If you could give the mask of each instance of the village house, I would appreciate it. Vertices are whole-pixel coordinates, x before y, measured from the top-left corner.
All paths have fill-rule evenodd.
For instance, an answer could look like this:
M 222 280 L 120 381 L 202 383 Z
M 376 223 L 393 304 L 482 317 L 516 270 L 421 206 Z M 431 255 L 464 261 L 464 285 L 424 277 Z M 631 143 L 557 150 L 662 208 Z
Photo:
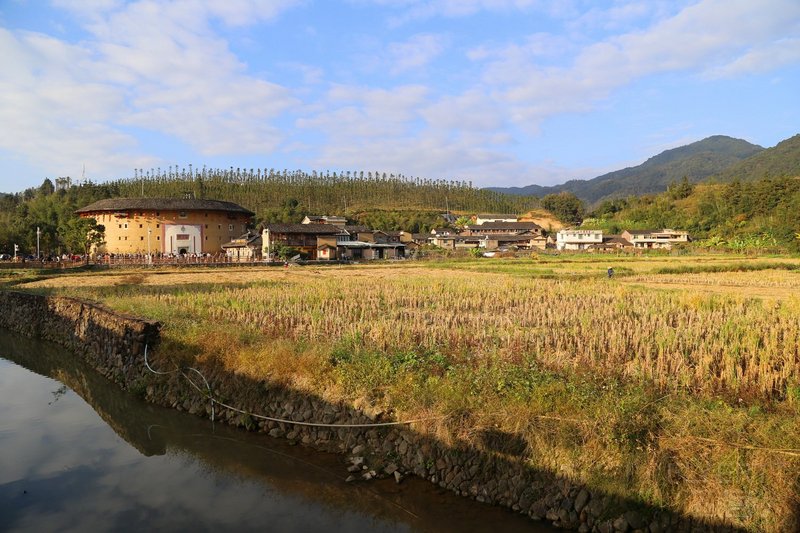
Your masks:
M 338 259 L 354 260 L 393 259 L 405 257 L 406 248 L 411 241 L 410 234 L 403 232 L 386 232 L 378 230 L 371 230 L 363 226 L 345 226 L 343 232 L 337 235 L 337 255 Z
M 546 248 L 547 238 L 539 233 L 532 233 L 526 232 L 519 234 L 488 234 L 483 236 L 481 246 L 488 250 L 492 250 L 509 247 L 515 247 L 519 249 L 534 250 L 543 250 Z
M 83 218 L 92 218 L 105 227 L 105 244 L 94 251 L 100 253 L 123 254 L 172 254 L 176 255 L 213 254 L 224 252 L 223 244 L 230 242 L 247 231 L 252 223 L 253 212 L 234 203 L 217 200 L 186 198 L 113 198 L 98 201 L 77 210 L 76 214 Z
M 248 231 L 247 233 L 221 246 L 225 252 L 228 260 L 235 262 L 246 262 L 259 261 L 262 256 L 262 236 L 256 232 L 252 232 Z
M 374 242 L 374 230 L 362 225 L 344 225 L 344 232 L 340 234 L 342 238 L 341 240 L 357 240 L 367 242 Z
M 685 231 L 669 229 L 664 229 L 660 230 L 626 230 L 620 235 L 632 244 L 635 249 L 670 249 L 674 244 L 689 243 L 689 234 Z
M 343 228 L 330 224 L 303 223 L 299 224 L 269 224 L 265 226 L 262 235 L 262 257 L 273 260 L 275 253 L 279 246 L 284 246 L 292 248 L 309 259 L 314 260 L 318 258 L 318 247 L 323 245 L 336 246 L 336 235 L 342 232 Z M 326 252 L 326 257 L 330 252 Z
M 474 217 L 478 223 L 468 225 L 461 231 L 450 228 L 434 228 L 426 239 L 428 243 L 446 249 L 452 250 L 482 248 L 488 250 L 493 250 L 511 247 L 522 249 L 545 249 L 547 242 L 542 227 L 533 222 L 519 222 L 516 215 L 500 214 L 481 214 Z M 416 237 L 416 241 L 420 242 L 420 238 Z
M 521 234 L 525 233 L 530 234 L 541 235 L 543 230 L 539 225 L 533 222 L 515 222 L 499 221 L 497 222 L 485 222 L 481 224 L 467 225 L 462 233 L 465 235 L 484 235 Z
M 609 252 L 622 251 L 629 251 L 633 249 L 633 246 L 630 242 L 619 235 L 604 235 L 602 239 L 602 243 L 593 245 L 591 249 L 597 251 L 605 251 Z
M 429 243 L 438 247 L 451 250 L 477 248 L 481 247 L 485 237 L 484 235 L 469 235 L 447 234 L 445 235 L 432 235 L 429 240 Z
M 602 230 L 562 229 L 557 232 L 556 239 L 556 248 L 559 250 L 586 250 L 591 248 L 592 246 L 602 244 L 603 240 L 603 234 Z
M 406 245 L 402 243 L 371 243 L 360 241 L 351 241 L 347 242 L 339 242 L 337 245 L 337 251 L 340 259 L 351 260 L 397 259 L 405 256 Z
M 341 217 L 315 217 L 304 217 L 304 222 L 300 224 L 269 224 L 264 229 L 262 243 L 263 257 L 274 258 L 274 254 L 278 246 L 290 247 L 305 258 L 312 260 L 355 260 L 394 259 L 404 257 L 408 245 L 412 244 L 412 236 L 406 232 L 386 232 L 370 229 L 365 226 L 340 224 Z M 327 220 L 324 224 L 312 220 Z
M 383 231 L 379 230 L 375 232 L 376 236 L 377 242 L 390 243 L 410 242 L 410 236 L 407 232 L 401 231 Z
M 415 233 L 411 235 L 411 241 L 418 246 L 422 246 L 430 244 L 430 240 L 431 234 L 427 233 Z

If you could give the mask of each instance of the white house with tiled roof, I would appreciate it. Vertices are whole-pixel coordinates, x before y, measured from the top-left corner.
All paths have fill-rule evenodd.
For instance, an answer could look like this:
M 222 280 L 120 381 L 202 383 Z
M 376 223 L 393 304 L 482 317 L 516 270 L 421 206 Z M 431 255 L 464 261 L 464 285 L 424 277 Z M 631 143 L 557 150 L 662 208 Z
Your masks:
M 627 240 L 632 244 L 634 248 L 645 249 L 670 249 L 674 244 L 689 243 L 689 235 L 687 231 L 668 229 L 662 229 L 660 230 L 627 230 L 622 233 L 621 237 Z
M 559 250 L 585 250 L 595 245 L 603 244 L 603 234 L 602 230 L 561 229 L 557 232 L 556 239 L 556 248 Z

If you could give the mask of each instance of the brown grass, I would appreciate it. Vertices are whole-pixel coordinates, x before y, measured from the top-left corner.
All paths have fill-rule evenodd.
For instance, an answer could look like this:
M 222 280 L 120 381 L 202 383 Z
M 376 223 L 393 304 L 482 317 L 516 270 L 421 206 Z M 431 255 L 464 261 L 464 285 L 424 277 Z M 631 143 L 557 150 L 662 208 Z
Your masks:
M 579 256 L 563 260 L 444 263 L 321 268 L 198 270 L 75 275 L 30 283 L 26 288 L 100 298 L 113 307 L 163 320 L 166 344 L 195 357 L 219 360 L 231 371 L 311 391 L 333 401 L 345 399 L 407 416 L 446 414 L 449 418 L 418 427 L 444 438 L 476 442 L 481 428 L 497 428 L 522 437 L 528 443 L 530 464 L 577 478 L 597 488 L 707 518 L 723 519 L 753 530 L 784 530 L 796 526 L 800 461 L 800 417 L 796 416 L 800 393 L 800 299 L 792 293 L 799 274 L 786 271 L 667 275 L 648 274 L 670 262 L 668 258 L 619 261 L 640 277 L 602 279 L 608 258 L 590 260 Z M 555 280 L 536 277 L 537 268 L 555 273 Z M 780 298 L 758 298 L 764 291 L 782 291 Z

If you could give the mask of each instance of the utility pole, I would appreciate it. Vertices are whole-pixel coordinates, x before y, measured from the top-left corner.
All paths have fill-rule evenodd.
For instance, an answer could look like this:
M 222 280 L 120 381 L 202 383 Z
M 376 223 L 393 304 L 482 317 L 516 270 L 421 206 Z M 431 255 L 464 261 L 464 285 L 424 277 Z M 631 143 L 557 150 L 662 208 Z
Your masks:
M 36 231 L 37 235 L 37 260 L 41 260 L 40 249 L 40 239 L 41 231 L 39 227 L 38 226 Z

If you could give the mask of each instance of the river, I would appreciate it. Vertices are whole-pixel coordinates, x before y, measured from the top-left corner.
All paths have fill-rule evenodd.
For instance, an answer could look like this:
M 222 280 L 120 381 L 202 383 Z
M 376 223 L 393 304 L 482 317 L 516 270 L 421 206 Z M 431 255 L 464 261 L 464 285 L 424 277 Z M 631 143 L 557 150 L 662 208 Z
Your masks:
M 420 479 L 408 478 L 398 485 L 391 479 L 345 484 L 347 473 L 344 457 L 317 452 L 263 435 L 249 433 L 145 402 L 123 391 L 58 346 L 22 338 L 0 329 L 0 531 L 70 532 L 121 531 L 204 531 L 359 532 L 554 531 L 549 527 L 506 510 L 463 499 Z

